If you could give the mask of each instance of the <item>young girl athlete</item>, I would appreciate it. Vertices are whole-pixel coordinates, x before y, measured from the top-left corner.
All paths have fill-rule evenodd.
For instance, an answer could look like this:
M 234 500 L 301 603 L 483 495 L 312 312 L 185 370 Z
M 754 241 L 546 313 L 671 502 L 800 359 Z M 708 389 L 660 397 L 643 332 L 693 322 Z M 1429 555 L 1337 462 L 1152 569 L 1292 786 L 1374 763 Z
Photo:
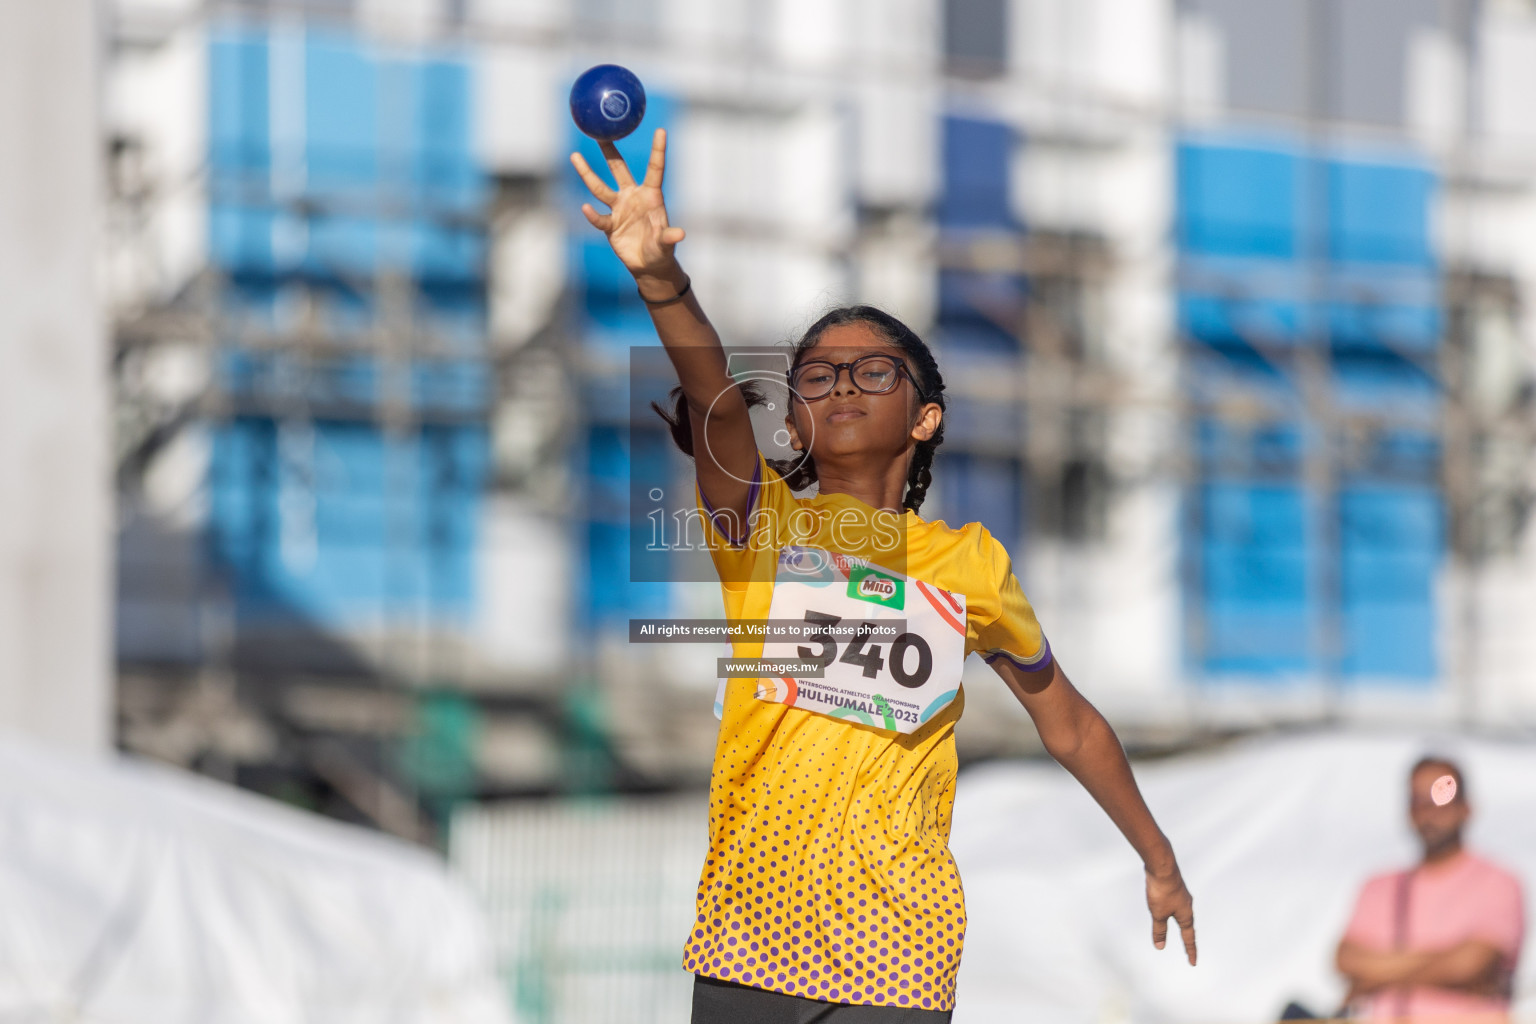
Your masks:
M 1151 817 L 1112 728 L 1061 672 L 1000 544 L 978 523 L 957 529 L 918 517 L 943 429 L 944 385 L 928 346 L 895 318 L 867 306 L 834 310 L 812 326 L 792 352 L 787 433 L 801 457 L 795 464 L 768 465 L 756 447 L 747 407 L 762 396 L 734 384 L 725 353 L 673 253 L 685 231 L 669 225 L 662 194 L 666 138 L 657 131 L 643 181 L 637 183 L 612 143 L 602 147 L 617 188 L 612 188 L 576 153 L 571 159 L 586 186 L 610 211 L 581 208 L 633 275 L 681 383 L 672 434 L 696 462 L 698 494 L 729 620 L 803 620 L 805 643 L 736 643 L 737 658 L 774 652 L 815 664 L 793 676 L 728 681 L 712 773 L 709 845 L 683 965 L 695 975 L 694 1022 L 934 1022 L 949 1020 L 966 922 L 960 883 L 947 843 L 957 766 L 953 730 L 964 705 L 959 683 L 964 656 L 979 651 L 1030 714 L 1047 749 L 1093 796 L 1143 859 L 1154 946 L 1164 948 L 1169 917 L 1177 920 L 1190 964 L 1197 958 L 1191 901 L 1169 842 Z M 875 631 L 884 620 L 903 632 L 893 637 Z M 792 495 L 815 481 L 815 497 Z

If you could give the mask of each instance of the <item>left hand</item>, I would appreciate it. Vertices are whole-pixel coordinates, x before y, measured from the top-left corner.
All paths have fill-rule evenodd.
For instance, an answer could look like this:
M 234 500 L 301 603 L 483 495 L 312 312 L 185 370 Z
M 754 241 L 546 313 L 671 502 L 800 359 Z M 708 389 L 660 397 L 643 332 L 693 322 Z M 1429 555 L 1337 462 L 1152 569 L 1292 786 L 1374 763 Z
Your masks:
M 1195 966 L 1197 958 L 1192 899 L 1178 868 L 1175 864 L 1169 871 L 1156 873 L 1146 870 L 1147 903 L 1153 919 L 1153 941 L 1156 948 L 1163 949 L 1166 944 L 1169 917 L 1174 918 L 1180 929 L 1189 964 Z

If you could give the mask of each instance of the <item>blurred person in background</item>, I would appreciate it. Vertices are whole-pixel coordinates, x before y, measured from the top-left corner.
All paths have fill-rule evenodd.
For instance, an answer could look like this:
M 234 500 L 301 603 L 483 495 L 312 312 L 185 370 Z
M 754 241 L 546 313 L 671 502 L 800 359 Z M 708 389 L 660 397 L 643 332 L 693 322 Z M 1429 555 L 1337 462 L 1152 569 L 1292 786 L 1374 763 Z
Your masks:
M 1456 763 L 1441 757 L 1423 757 L 1410 772 L 1409 817 L 1424 849 L 1418 865 L 1372 877 L 1361 891 L 1335 959 L 1337 967 L 1350 983 L 1346 1004 L 1354 1016 L 1419 1020 L 1492 1021 L 1507 1019 L 1511 999 L 1512 979 L 1523 937 L 1523 905 L 1520 881 L 1513 874 L 1465 849 L 1462 834 L 1471 812 L 1464 776 Z

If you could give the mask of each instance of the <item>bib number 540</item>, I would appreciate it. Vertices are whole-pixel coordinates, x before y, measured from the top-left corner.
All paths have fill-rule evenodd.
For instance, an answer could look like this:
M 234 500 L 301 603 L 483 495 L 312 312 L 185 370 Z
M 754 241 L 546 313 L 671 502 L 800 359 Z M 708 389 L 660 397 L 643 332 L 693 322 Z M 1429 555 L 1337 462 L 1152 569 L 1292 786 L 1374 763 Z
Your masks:
M 807 646 L 797 646 L 796 651 L 799 658 L 817 663 L 824 669 L 835 661 L 860 668 L 863 678 L 874 679 L 884 668 L 902 687 L 917 688 L 925 684 L 932 673 L 933 659 L 931 648 L 921 635 L 909 632 L 901 634 L 892 642 L 888 662 L 881 644 L 868 645 L 868 640 L 873 628 L 869 623 L 862 624 L 840 654 L 838 644 L 829 629 L 841 621 L 841 616 L 807 609 L 803 619 L 815 628 L 806 637 L 819 643 L 819 651 Z

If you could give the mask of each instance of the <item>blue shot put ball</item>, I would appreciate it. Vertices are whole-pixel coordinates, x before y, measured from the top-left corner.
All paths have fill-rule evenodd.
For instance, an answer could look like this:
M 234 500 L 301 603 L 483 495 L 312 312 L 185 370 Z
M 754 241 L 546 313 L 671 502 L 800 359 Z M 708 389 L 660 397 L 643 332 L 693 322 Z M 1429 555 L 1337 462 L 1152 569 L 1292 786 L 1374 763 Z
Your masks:
M 570 108 L 573 119 L 580 130 L 591 138 L 601 141 L 617 140 L 631 134 L 640 124 L 646 109 L 645 91 L 639 79 L 625 67 L 611 64 L 601 64 L 588 69 L 577 78 L 570 93 Z

